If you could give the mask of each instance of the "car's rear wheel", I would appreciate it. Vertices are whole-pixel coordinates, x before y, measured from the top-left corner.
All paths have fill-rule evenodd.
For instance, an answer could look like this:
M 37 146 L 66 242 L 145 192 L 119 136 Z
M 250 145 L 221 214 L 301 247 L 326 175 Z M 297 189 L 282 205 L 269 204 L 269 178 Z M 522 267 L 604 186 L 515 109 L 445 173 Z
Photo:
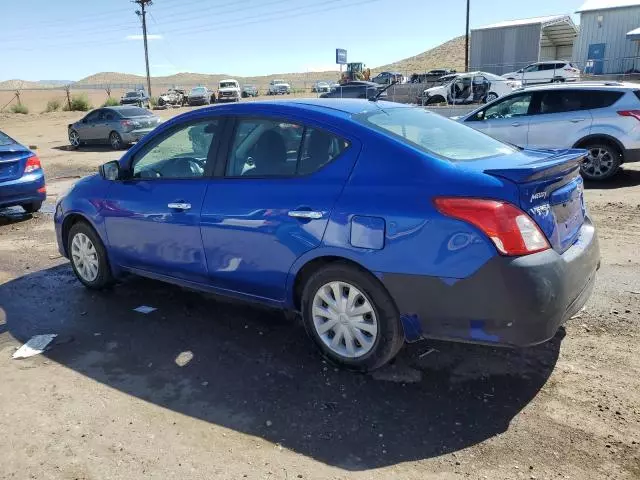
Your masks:
M 34 202 L 30 203 L 22 204 L 21 206 L 25 211 L 27 213 L 34 213 L 40 210 L 42 206 L 42 202 Z
M 81 283 L 87 287 L 93 289 L 102 289 L 112 284 L 114 280 L 108 263 L 106 251 L 102 242 L 93 229 L 86 222 L 78 222 L 72 226 L 69 232 L 67 242 L 67 250 L 74 272 Z
M 491 92 L 487 94 L 486 99 L 486 103 L 489 103 L 497 99 L 498 97 L 497 93 Z
M 597 144 L 590 144 L 583 147 L 589 152 L 581 165 L 580 170 L 583 177 L 589 180 L 596 181 L 602 181 L 607 180 L 613 176 L 618 172 L 621 162 L 621 155 L 618 149 L 608 144 L 599 143 Z
M 123 146 L 123 142 L 122 137 L 116 132 L 114 131 L 110 133 L 109 138 L 109 142 L 112 148 L 112 149 L 117 150 L 121 149 Z
M 358 268 L 342 263 L 335 263 L 322 268 L 313 274 L 307 282 L 302 295 L 302 317 L 307 331 L 324 356 L 332 362 L 353 370 L 368 371 L 381 367 L 395 356 L 404 343 L 404 336 L 397 309 L 393 301 L 382 285 L 371 275 Z
M 75 149 L 79 148 L 81 144 L 80 138 L 78 132 L 74 130 L 70 130 L 68 135 L 69 139 L 69 142 L 72 148 Z

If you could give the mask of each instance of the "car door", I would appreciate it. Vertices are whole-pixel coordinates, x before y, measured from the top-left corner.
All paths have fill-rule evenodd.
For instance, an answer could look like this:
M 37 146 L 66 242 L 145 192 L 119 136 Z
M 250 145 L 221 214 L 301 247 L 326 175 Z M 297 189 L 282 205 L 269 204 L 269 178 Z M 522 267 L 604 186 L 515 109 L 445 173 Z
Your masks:
M 112 110 L 102 109 L 99 114 L 94 123 L 94 127 L 93 134 L 95 139 L 102 141 L 106 141 L 111 130 L 110 129 L 111 125 L 110 124 L 114 118 L 114 114 Z
M 96 126 L 99 117 L 103 109 L 98 109 L 91 112 L 82 119 L 76 126 L 77 132 L 81 141 L 93 141 L 97 139 L 96 130 Z
M 589 110 L 589 98 L 590 92 L 586 90 L 548 88 L 550 89 L 536 91 L 532 104 L 529 126 L 529 130 L 527 146 L 534 148 L 564 148 L 573 146 L 578 140 L 588 135 L 592 124 L 592 116 Z
M 533 96 L 532 92 L 520 92 L 522 93 L 513 94 L 495 102 L 480 110 L 475 114 L 465 119 L 465 124 L 475 129 L 483 132 L 499 140 L 519 146 L 524 147 L 527 143 L 530 116 L 529 114 Z
M 221 167 L 207 192 L 202 209 L 202 235 L 211 283 L 217 288 L 244 296 L 265 299 L 277 304 L 284 299 L 288 273 L 297 258 L 320 244 L 333 207 L 356 160 L 360 149 L 358 141 L 332 129 L 328 126 L 319 126 L 294 118 L 281 119 L 268 115 L 257 117 L 239 117 L 229 138 L 226 166 Z
M 538 83 L 541 76 L 542 76 L 543 72 L 540 72 L 540 64 L 531 64 L 523 69 L 522 78 L 522 84 L 524 85 L 529 84 L 533 84 Z
M 200 213 L 210 177 L 218 131 L 222 123 L 220 118 L 209 115 L 181 123 L 148 140 L 129 160 L 127 180 L 113 182 L 108 192 L 106 204 L 102 211 L 108 236 L 110 257 L 115 263 L 134 272 L 199 282 L 207 282 L 207 269 L 200 231 Z

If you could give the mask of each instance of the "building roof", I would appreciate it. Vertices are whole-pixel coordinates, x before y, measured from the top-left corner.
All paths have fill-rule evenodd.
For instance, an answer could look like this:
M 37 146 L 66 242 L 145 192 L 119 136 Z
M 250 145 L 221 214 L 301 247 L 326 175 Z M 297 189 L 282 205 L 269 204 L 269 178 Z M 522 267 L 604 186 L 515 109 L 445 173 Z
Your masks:
M 577 13 L 593 11 L 636 6 L 640 6 L 640 0 L 586 0 L 584 4 L 576 11 Z
M 476 28 L 472 30 L 480 30 L 500 28 L 528 25 L 537 24 L 542 24 L 543 26 L 565 21 L 571 18 L 567 15 L 553 15 L 551 16 L 545 16 L 514 20 L 505 21 L 483 26 Z M 640 3 L 640 0 L 637 1 Z

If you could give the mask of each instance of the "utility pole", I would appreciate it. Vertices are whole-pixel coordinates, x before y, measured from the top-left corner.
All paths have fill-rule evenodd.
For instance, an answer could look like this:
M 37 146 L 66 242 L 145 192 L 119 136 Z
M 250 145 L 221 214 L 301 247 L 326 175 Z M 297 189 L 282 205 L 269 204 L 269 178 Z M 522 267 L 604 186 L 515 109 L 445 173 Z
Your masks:
M 147 86 L 148 90 L 147 93 L 148 97 L 152 97 L 151 91 L 150 72 L 149 68 L 148 49 L 147 39 L 146 18 L 146 6 L 151 6 L 154 0 L 132 0 L 133 3 L 140 5 L 140 10 L 136 10 L 136 14 L 141 17 L 142 22 L 143 36 L 145 55 L 146 72 L 147 80 Z
M 465 42 L 465 72 L 469 72 L 469 29 L 470 7 L 470 0 L 467 0 L 466 13 L 466 28 L 465 33 L 466 31 Z M 146 39 L 145 41 L 145 49 L 146 47 Z

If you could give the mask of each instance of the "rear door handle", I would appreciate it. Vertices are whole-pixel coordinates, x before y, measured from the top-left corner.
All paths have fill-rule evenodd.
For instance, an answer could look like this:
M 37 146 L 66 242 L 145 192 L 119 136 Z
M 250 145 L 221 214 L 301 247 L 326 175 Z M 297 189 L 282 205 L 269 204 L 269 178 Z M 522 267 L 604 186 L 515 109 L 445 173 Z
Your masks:
M 521 125 L 519 122 L 514 122 L 511 124 L 513 127 L 517 127 Z
M 570 120 L 571 123 L 578 123 L 586 120 L 584 119 L 586 118 L 575 118 Z
M 288 212 L 289 217 L 305 219 L 320 219 L 323 217 L 323 213 L 319 211 L 301 210 L 293 210 Z
M 170 203 L 167 205 L 169 209 L 182 210 L 182 211 L 191 209 L 191 204 L 189 203 L 176 202 L 174 203 Z

